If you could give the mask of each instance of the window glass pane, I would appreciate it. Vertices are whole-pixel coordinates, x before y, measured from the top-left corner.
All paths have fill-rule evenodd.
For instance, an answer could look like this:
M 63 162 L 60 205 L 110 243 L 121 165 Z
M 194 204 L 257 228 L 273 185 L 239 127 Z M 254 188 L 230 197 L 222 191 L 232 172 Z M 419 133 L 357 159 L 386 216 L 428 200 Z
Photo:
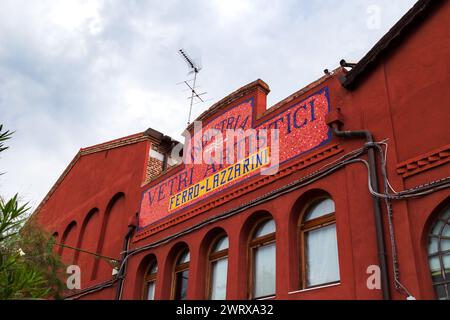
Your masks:
M 450 250 L 450 240 L 446 239 L 442 239 L 441 242 L 441 251 L 443 251 Z
M 254 249 L 253 271 L 254 276 L 253 285 L 253 298 L 261 297 L 275 294 L 275 285 L 276 263 L 276 249 L 275 242 L 271 244 Z
M 180 272 L 176 273 L 175 295 L 175 300 L 185 300 L 187 295 L 188 277 L 189 273 L 188 269 Z
M 450 219 L 450 206 L 448 206 L 445 211 L 441 214 L 440 218 L 444 220 L 446 220 Z
M 445 267 L 446 272 L 449 272 L 450 270 L 450 255 L 446 255 L 442 257 L 443 259 L 444 269 Z
M 450 225 L 448 224 L 446 224 L 443 230 L 442 235 L 443 236 L 450 237 Z
M 436 253 L 438 250 L 438 242 L 439 242 L 438 238 L 436 238 L 430 237 L 430 240 L 428 248 L 428 253 L 431 254 Z
M 305 233 L 306 241 L 306 258 L 307 270 L 306 281 L 307 286 L 313 286 L 326 283 L 338 281 L 340 279 L 339 272 L 339 266 L 337 244 L 335 223 L 328 226 Z
M 303 221 L 308 221 L 325 215 L 330 214 L 335 212 L 335 204 L 333 200 L 329 198 L 321 200 L 320 200 L 316 203 L 312 205 L 305 217 Z
M 228 249 L 229 246 L 228 237 L 225 236 L 221 238 L 216 242 L 212 251 L 213 252 L 218 252 L 223 250 Z
M 430 269 L 432 272 L 433 275 L 437 270 L 440 275 L 440 266 L 439 257 L 437 256 L 435 256 L 431 258 L 430 257 L 429 262 Z
M 432 230 L 432 234 L 436 235 L 440 235 L 442 227 L 443 227 L 444 223 L 443 221 L 438 220 L 435 225 L 434 225 Z
M 447 300 L 447 294 L 445 289 L 445 285 L 437 285 L 436 287 L 435 285 L 436 294 L 438 299 L 441 300 Z
M 154 263 L 149 270 L 148 274 L 150 275 L 152 274 L 156 274 L 157 272 L 157 265 L 158 264 Z
M 229 259 L 226 258 L 212 262 L 211 269 L 211 293 L 210 298 L 213 300 L 225 300 L 226 298 L 227 273 L 228 261 Z
M 179 265 L 190 261 L 190 252 L 187 250 L 183 252 L 178 259 L 177 265 Z
M 430 237 L 430 244 L 428 249 L 429 255 L 437 252 L 441 252 L 440 255 L 429 258 L 429 264 L 432 280 L 435 285 L 436 297 L 441 300 L 450 299 L 450 285 L 448 284 L 437 285 L 437 283 L 447 282 L 450 278 L 450 254 L 441 255 L 442 253 L 450 249 L 450 239 L 441 239 Z M 450 237 L 450 205 L 441 214 L 432 228 L 431 234 L 442 237 Z M 436 239 L 438 239 L 438 246 L 435 245 Z
M 266 221 L 261 224 L 256 231 L 253 238 L 258 238 L 275 232 L 276 228 L 275 227 L 275 223 L 273 219 Z
M 155 287 L 155 283 L 153 280 L 152 282 L 148 282 L 147 289 L 147 300 L 154 300 Z

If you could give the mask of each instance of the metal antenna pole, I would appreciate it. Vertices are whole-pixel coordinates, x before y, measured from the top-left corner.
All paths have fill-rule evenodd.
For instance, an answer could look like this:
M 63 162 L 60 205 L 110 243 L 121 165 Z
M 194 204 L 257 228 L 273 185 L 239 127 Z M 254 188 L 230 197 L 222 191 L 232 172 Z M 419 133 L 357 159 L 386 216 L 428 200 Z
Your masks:
M 196 80 L 197 74 L 202 69 L 182 50 L 184 49 L 180 49 L 179 52 L 188 65 L 189 69 L 191 69 L 192 70 L 188 74 L 194 73 L 194 76 L 193 80 L 188 80 L 183 82 L 187 85 L 186 86 L 191 90 L 191 93 L 190 102 L 189 114 L 187 124 L 189 127 L 191 117 L 193 104 L 195 98 L 199 99 L 201 102 L 205 102 L 204 101 L 200 96 L 204 94 L 206 94 L 206 92 L 201 93 L 197 93 L 195 89 L 196 89 Z M 193 81 L 193 85 L 192 86 L 187 82 L 189 81 Z
M 190 106 L 188 120 L 187 124 L 189 127 L 190 123 L 191 115 L 193 103 L 195 92 L 194 87 L 195 89 L 196 81 L 197 71 L 195 71 L 194 74 L 193 84 L 191 92 Z

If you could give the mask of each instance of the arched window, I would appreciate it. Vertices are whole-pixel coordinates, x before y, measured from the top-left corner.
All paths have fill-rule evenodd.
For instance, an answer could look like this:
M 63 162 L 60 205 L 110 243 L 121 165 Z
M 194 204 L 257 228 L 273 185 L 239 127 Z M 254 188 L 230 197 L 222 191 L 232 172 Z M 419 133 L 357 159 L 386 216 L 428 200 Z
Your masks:
M 149 300 L 154 300 L 155 294 L 156 282 L 156 278 L 158 269 L 156 260 L 153 260 L 149 265 L 149 266 L 145 275 L 145 280 L 144 278 L 145 284 L 144 299 Z
M 173 299 L 178 300 L 185 300 L 187 296 L 188 281 L 189 275 L 189 271 L 190 253 L 187 248 L 180 253 L 176 261 L 176 265 L 175 265 L 173 281 L 174 281 L 173 286 L 174 290 L 173 291 Z
M 228 262 L 228 250 L 229 244 L 227 235 L 221 235 L 214 243 L 211 248 L 209 256 L 210 272 L 209 294 L 208 295 L 211 300 L 222 300 L 226 299 L 227 274 Z
M 260 298 L 275 295 L 276 254 L 275 232 L 276 230 L 274 219 L 269 220 L 265 220 L 259 223 L 254 231 L 249 245 L 250 251 L 252 273 L 251 274 L 250 288 L 251 298 Z
M 428 253 L 429 257 L 429 264 L 434 288 L 438 299 L 443 300 L 450 300 L 450 205 L 448 205 L 441 213 L 431 229 L 429 237 Z
M 306 210 L 303 215 L 303 219 L 299 223 L 301 267 L 301 288 L 306 288 L 340 281 L 335 217 L 335 205 L 333 200 L 329 198 L 321 198 L 315 200 Z
M 77 246 L 77 223 L 76 221 L 72 221 L 66 228 L 63 234 L 62 235 L 60 242 L 61 244 L 70 246 L 75 247 Z M 60 255 L 63 262 L 67 264 L 71 264 L 73 263 L 74 255 L 75 251 L 63 246 L 60 246 L 59 251 L 59 255 Z

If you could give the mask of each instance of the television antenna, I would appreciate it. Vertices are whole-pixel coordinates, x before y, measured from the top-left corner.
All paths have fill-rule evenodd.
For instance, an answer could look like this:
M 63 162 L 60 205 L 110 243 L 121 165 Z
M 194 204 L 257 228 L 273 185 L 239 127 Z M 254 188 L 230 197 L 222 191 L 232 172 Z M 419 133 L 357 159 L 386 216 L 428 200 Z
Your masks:
M 185 52 L 182 48 L 178 51 L 187 64 L 190 70 L 188 74 L 188 75 L 193 73 L 194 74 L 194 78 L 193 79 L 184 81 L 179 83 L 180 84 L 185 84 L 191 92 L 191 96 L 187 98 L 190 99 L 190 106 L 188 120 L 187 125 L 189 125 L 192 111 L 192 107 L 194 103 L 195 98 L 201 101 L 198 102 L 206 102 L 200 97 L 203 95 L 207 93 L 208 92 L 198 93 L 197 94 L 196 87 L 196 81 L 197 75 L 201 69 L 201 67 L 196 64 Z M 192 86 L 188 83 L 193 81 Z

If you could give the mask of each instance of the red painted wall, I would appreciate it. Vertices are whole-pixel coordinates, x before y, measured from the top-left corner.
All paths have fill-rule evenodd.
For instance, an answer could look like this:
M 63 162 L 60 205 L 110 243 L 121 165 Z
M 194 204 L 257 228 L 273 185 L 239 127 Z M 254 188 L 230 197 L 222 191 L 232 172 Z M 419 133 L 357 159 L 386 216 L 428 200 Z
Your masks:
M 375 233 L 371 199 L 367 190 L 367 172 L 362 165 L 352 165 L 312 185 L 289 194 L 193 233 L 135 257 L 130 261 L 129 274 L 137 270 L 140 261 L 148 254 L 155 254 L 162 272 L 158 274 L 157 298 L 169 299 L 173 261 L 171 248 L 182 240 L 191 249 L 191 269 L 189 297 L 193 299 L 204 298 L 205 269 L 207 258 L 202 242 L 209 230 L 218 227 L 223 228 L 228 234 L 230 241 L 228 280 L 228 299 L 245 299 L 247 293 L 248 269 L 246 221 L 260 210 L 269 212 L 277 222 L 277 299 L 328 299 L 332 298 L 355 299 L 381 299 L 380 291 L 368 290 L 366 268 L 372 264 L 377 264 Z M 450 143 L 448 127 L 450 97 L 447 89 L 450 83 L 449 49 L 450 37 L 449 26 L 450 8 L 448 2 L 419 28 L 399 44 L 397 49 L 383 60 L 366 78 L 356 90 L 350 92 L 343 89 L 336 78 L 330 79 L 322 85 L 329 85 L 332 108 L 340 107 L 344 118 L 344 130 L 366 129 L 371 131 L 377 141 L 388 139 L 388 175 L 396 189 L 403 190 L 450 174 L 448 163 L 407 178 L 402 178 L 396 171 L 397 164 Z M 298 268 L 295 228 L 295 203 L 306 205 L 309 189 L 320 189 L 329 193 L 336 203 L 337 234 L 338 238 L 341 284 L 326 288 L 297 292 Z M 401 281 L 415 297 L 425 299 L 434 298 L 427 262 L 426 250 L 427 240 L 426 235 L 431 214 L 449 194 L 447 189 L 422 198 L 394 203 L 394 227 L 397 244 Z M 301 172 L 295 172 L 290 176 L 224 205 L 215 208 L 189 221 L 169 228 L 135 244 L 139 247 L 178 232 L 202 220 L 220 213 L 294 180 L 324 165 L 320 163 Z M 126 298 L 137 298 L 141 284 L 132 280 L 126 282 Z M 335 138 L 347 152 L 360 147 L 364 141 L 345 141 Z M 392 264 L 387 224 L 385 230 L 388 255 L 388 266 Z M 404 295 L 395 290 L 391 284 L 391 296 L 396 299 L 405 299 Z M 390 282 L 392 283 L 392 271 L 390 267 Z M 384 219 L 386 223 L 386 213 L 384 208 Z
M 59 234 L 57 241 L 92 252 L 97 252 L 103 255 L 119 259 L 129 220 L 137 212 L 140 199 L 140 187 L 146 162 L 150 142 L 140 142 L 81 156 L 53 193 L 36 214 L 38 221 L 50 232 Z M 91 255 L 66 248 L 60 248 L 64 262 L 68 265 L 73 264 L 79 265 L 81 269 L 82 283 L 83 288 L 111 279 L 112 266 L 103 259 L 96 259 Z M 74 227 L 67 229 L 71 222 Z
M 360 164 L 352 164 L 307 186 L 180 237 L 157 247 L 129 257 L 123 291 L 123 299 L 140 299 L 142 292 L 143 275 L 150 260 L 156 258 L 158 263 L 156 299 L 169 299 L 171 295 L 172 274 L 177 248 L 183 243 L 189 247 L 191 255 L 188 299 L 205 299 L 207 251 L 211 237 L 219 231 L 225 231 L 230 240 L 227 299 L 247 299 L 248 253 L 247 245 L 250 231 L 259 216 L 270 214 L 276 221 L 277 264 L 276 299 L 381 299 L 381 291 L 367 289 L 367 266 L 378 264 L 372 199 L 367 188 L 367 170 Z M 446 2 L 417 28 L 406 37 L 367 74 L 356 89 L 349 91 L 341 87 L 337 74 L 297 96 L 290 104 L 301 100 L 324 86 L 329 86 L 331 110 L 341 109 L 345 130 L 371 130 L 376 141 L 387 140 L 388 145 L 387 164 L 388 176 L 394 188 L 400 191 L 450 175 L 449 162 L 407 177 L 402 176 L 397 167 L 403 163 L 450 144 L 449 124 L 450 83 L 450 3 Z M 121 249 L 128 219 L 139 206 L 143 168 L 148 150 L 148 143 L 140 143 L 82 157 L 39 213 L 40 220 L 50 231 L 57 231 L 61 238 L 72 220 L 78 225 L 65 236 L 67 242 L 117 257 Z M 336 203 L 336 221 L 341 283 L 329 287 L 298 291 L 299 267 L 297 225 L 301 209 L 305 207 L 318 190 L 328 193 Z M 397 244 L 400 280 L 417 299 L 431 299 L 435 298 L 427 262 L 427 232 L 439 207 L 450 195 L 448 188 L 417 199 L 394 201 L 393 208 L 395 239 Z M 141 239 L 136 238 L 131 248 L 139 248 L 180 232 L 208 218 L 229 210 L 307 175 L 346 153 L 361 147 L 364 140 L 345 140 L 334 137 L 329 144 L 303 157 L 324 157 L 321 161 L 301 169 L 289 169 L 282 178 L 273 179 L 266 185 L 252 185 L 252 180 L 248 181 L 248 192 L 230 201 L 216 203 L 188 220 L 168 225 L 165 229 Z M 97 264 L 80 254 L 78 262 L 94 276 L 83 278 L 83 287 L 111 279 L 110 268 L 103 262 Z M 382 205 L 392 298 L 401 299 L 407 298 L 393 287 L 392 264 L 386 209 Z M 115 287 L 87 295 L 82 298 L 113 299 Z M 337 143 L 341 152 L 328 158 L 320 152 Z M 266 103 L 259 90 L 257 108 L 261 114 Z M 94 208 L 98 209 L 86 223 L 85 218 Z M 63 259 L 71 260 L 64 250 Z M 121 191 L 125 197 L 114 198 Z M 98 242 L 104 236 L 103 246 Z

